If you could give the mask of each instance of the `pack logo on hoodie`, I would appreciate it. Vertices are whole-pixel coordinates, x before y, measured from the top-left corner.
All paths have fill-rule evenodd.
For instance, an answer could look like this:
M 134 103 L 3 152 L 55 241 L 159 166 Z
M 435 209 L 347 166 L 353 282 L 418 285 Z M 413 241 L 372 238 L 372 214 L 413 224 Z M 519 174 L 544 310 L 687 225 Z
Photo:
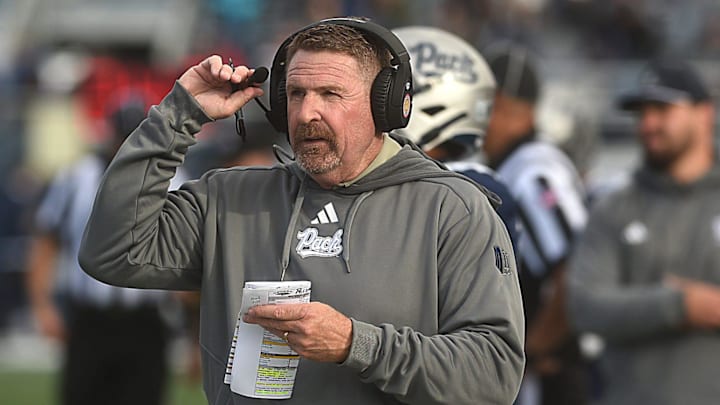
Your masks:
M 298 243 L 296 247 L 297 254 L 303 258 L 310 257 L 324 257 L 326 258 L 339 256 L 343 250 L 342 241 L 343 229 L 336 230 L 333 235 L 329 236 L 320 235 L 318 228 L 312 226 L 300 231 L 297 234 Z M 323 206 L 311 221 L 311 225 L 332 224 L 340 222 L 333 203 L 329 202 Z
M 303 258 L 314 256 L 317 257 L 335 257 L 339 256 L 343 249 L 342 242 L 343 229 L 339 229 L 331 236 L 320 236 L 317 228 L 310 227 L 298 232 L 297 237 L 299 241 L 296 247 L 296 252 Z

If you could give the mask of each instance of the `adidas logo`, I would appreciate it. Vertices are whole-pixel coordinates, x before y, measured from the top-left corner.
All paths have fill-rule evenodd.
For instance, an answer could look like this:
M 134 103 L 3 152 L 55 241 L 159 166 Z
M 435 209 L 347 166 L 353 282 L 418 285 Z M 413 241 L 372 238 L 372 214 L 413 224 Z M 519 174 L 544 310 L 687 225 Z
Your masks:
M 318 212 L 316 216 L 311 222 L 311 224 L 318 224 L 339 223 L 338 218 L 332 203 L 329 203 L 324 206 L 324 208 Z

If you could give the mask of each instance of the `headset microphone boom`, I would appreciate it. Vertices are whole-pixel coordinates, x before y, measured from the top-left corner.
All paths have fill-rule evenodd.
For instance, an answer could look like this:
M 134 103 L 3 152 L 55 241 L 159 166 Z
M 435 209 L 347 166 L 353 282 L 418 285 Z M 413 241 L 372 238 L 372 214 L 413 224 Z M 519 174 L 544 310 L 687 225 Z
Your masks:
M 246 88 L 256 84 L 260 84 L 266 81 L 269 75 L 269 71 L 267 67 L 262 66 L 255 69 L 253 73 L 243 82 L 238 84 L 236 83 L 232 83 L 232 93 Z M 244 121 L 244 115 L 241 108 L 235 112 L 236 127 L 236 131 L 241 138 L 244 143 L 247 135 Z M 255 100 L 262 109 L 267 113 L 268 109 L 261 103 L 259 99 L 255 98 Z M 228 63 L 233 70 L 235 69 L 232 59 L 229 59 Z

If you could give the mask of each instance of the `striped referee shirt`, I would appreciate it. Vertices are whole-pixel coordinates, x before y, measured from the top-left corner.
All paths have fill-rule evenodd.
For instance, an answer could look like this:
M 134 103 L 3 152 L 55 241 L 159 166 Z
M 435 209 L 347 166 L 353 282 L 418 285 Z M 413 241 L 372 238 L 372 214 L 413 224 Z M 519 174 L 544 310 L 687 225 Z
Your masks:
M 568 257 L 574 240 L 584 227 L 587 221 L 587 210 L 585 204 L 585 191 L 581 180 L 573 164 L 565 154 L 552 144 L 531 140 L 517 146 L 509 156 L 498 165 L 497 172 L 499 177 L 508 187 L 516 200 L 522 228 L 518 250 L 525 270 L 537 278 L 544 278 L 555 265 Z
M 36 215 L 35 221 L 38 231 L 57 237 L 59 245 L 59 252 L 56 261 L 56 290 L 81 303 L 98 307 L 105 307 L 111 305 L 119 305 L 130 308 L 135 307 L 143 303 L 154 303 L 162 299 L 168 293 L 157 290 L 146 290 L 115 287 L 100 282 L 87 275 L 79 266 L 77 256 L 85 226 L 93 206 L 95 196 L 106 166 L 104 161 L 95 154 L 87 156 L 68 168 L 61 171 L 52 181 Z M 171 187 L 177 188 L 182 181 L 181 176 L 176 176 Z

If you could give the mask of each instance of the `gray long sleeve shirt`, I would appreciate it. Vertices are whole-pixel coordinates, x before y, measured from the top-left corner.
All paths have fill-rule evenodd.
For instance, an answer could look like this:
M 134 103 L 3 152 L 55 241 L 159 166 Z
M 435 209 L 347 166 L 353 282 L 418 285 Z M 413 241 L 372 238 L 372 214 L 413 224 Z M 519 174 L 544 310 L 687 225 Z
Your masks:
M 716 165 L 706 176 L 692 184 L 679 185 L 668 177 L 645 169 L 638 172 L 629 186 L 599 202 L 591 214 L 590 221 L 570 262 L 569 313 L 579 330 L 597 333 L 605 339 L 607 346 L 601 362 L 607 389 L 603 404 L 697 404 L 716 403 L 720 397 L 720 388 L 716 378 L 720 371 L 720 331 L 692 330 L 684 327 L 685 317 L 681 292 L 668 286 L 663 280 L 670 274 L 720 286 L 720 167 Z
M 172 193 L 167 192 L 169 181 L 202 124 L 209 120 L 183 88 L 178 85 L 127 140 L 107 170 L 82 242 L 79 260 L 84 270 L 100 280 L 113 284 L 146 288 L 201 289 L 201 341 L 205 392 L 211 404 L 248 404 L 274 402 L 235 395 L 223 381 L 227 356 L 245 281 L 296 280 L 311 280 L 313 300 L 328 304 L 353 319 L 351 352 L 343 365 L 320 363 L 303 359 L 300 363 L 292 398 L 277 403 L 322 404 L 511 404 L 517 393 L 524 365 L 523 348 L 524 323 L 520 293 L 511 244 L 507 232 L 483 193 L 470 180 L 443 169 L 408 146 L 374 170 L 349 186 L 323 190 L 294 163 L 267 168 L 238 168 L 214 171 Z

